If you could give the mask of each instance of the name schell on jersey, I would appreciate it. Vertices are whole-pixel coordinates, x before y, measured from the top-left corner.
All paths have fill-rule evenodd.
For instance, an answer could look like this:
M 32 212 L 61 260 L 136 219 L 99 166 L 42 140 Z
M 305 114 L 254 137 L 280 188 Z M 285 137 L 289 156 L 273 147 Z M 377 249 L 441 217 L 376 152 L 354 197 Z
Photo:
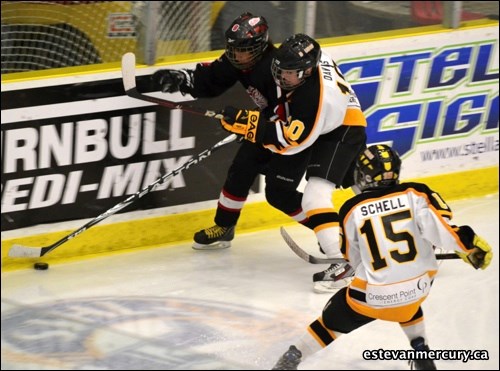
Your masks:
M 399 197 L 391 198 L 389 199 L 372 202 L 364 205 L 360 207 L 362 217 L 363 216 L 376 215 L 403 208 L 407 208 L 408 206 L 405 201 L 405 197 L 401 196 Z

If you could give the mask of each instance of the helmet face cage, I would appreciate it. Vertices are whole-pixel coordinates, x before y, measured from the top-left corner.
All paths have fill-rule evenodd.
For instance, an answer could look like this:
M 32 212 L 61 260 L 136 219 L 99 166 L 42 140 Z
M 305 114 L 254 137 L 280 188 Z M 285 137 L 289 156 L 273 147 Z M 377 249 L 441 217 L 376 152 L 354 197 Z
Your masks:
M 306 78 L 304 70 L 286 70 L 279 67 L 277 63 L 273 61 L 271 68 L 273 77 L 277 85 L 281 88 L 287 90 L 292 90 L 298 87 L 304 83 Z M 286 77 L 291 75 L 295 75 L 295 78 L 291 81 Z
M 273 59 L 271 68 L 273 76 L 277 85 L 284 89 L 289 90 L 294 89 L 303 84 L 309 75 L 308 70 L 312 68 L 313 71 L 318 65 L 321 54 L 321 50 L 319 44 L 312 38 L 304 34 L 297 34 L 290 37 L 283 42 L 279 48 L 274 59 Z
M 397 152 L 387 145 L 373 145 L 364 150 L 360 155 L 357 161 L 354 175 L 356 184 L 362 191 L 369 189 L 387 187 L 395 185 L 399 183 L 399 176 L 401 165 L 401 160 Z
M 225 54 L 233 66 L 241 70 L 251 69 L 261 58 L 268 45 L 268 24 L 264 17 L 258 16 L 254 16 L 250 13 L 244 13 L 235 20 L 230 26 L 225 33 L 226 43 L 226 47 Z

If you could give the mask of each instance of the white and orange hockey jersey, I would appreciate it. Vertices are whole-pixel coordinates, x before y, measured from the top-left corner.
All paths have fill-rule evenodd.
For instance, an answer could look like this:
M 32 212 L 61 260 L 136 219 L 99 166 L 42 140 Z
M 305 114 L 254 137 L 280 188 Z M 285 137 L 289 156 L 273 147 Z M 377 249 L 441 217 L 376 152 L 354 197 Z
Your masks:
M 357 96 L 349 83 L 345 80 L 338 67 L 330 56 L 322 52 L 318 68 L 301 86 L 290 92 L 283 91 L 278 87 L 278 94 L 280 103 L 274 109 L 276 120 L 265 123 L 259 124 L 259 131 L 265 126 L 265 133 L 261 141 L 264 146 L 273 152 L 285 155 L 292 155 L 302 151 L 313 145 L 320 135 L 326 134 L 343 125 L 363 126 L 367 125 L 366 119 L 361 109 Z
M 387 189 L 380 189 L 362 193 L 347 201 L 340 209 L 341 251 L 356 269 L 355 277 L 348 289 L 347 300 L 350 307 L 357 312 L 372 317 L 384 320 L 403 322 L 410 320 L 428 294 L 438 267 L 433 247 L 441 247 L 447 250 L 468 251 L 457 232 L 459 228 L 451 225 L 452 211 L 439 195 L 424 184 L 418 183 L 403 183 Z

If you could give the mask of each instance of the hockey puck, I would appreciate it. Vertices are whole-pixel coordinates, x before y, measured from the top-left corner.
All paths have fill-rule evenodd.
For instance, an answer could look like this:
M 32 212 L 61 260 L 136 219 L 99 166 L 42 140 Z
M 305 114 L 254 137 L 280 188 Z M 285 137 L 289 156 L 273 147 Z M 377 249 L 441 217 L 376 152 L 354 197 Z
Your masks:
M 50 266 L 46 263 L 42 262 L 38 262 L 34 264 L 34 269 L 37 270 L 47 270 L 49 267 Z

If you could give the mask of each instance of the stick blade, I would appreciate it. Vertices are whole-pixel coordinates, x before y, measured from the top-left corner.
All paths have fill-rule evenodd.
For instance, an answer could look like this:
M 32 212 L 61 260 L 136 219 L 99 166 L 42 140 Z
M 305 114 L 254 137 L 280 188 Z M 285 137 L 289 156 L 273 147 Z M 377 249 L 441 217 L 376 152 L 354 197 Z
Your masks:
M 341 258 L 320 258 L 309 254 L 305 251 L 295 242 L 284 228 L 285 227 L 280 227 L 280 231 L 281 235 L 284 240 L 294 253 L 305 261 L 312 264 L 327 264 L 342 263 L 346 261 Z
M 25 257 L 29 258 L 34 257 L 41 257 L 42 255 L 42 248 L 30 247 L 19 245 L 13 244 L 15 245 L 12 245 L 8 252 L 8 256 L 16 258 L 17 257 Z
M 122 70 L 122 76 L 125 92 L 136 88 L 136 81 L 135 72 L 136 58 L 134 53 L 128 52 L 122 56 L 121 66 Z

